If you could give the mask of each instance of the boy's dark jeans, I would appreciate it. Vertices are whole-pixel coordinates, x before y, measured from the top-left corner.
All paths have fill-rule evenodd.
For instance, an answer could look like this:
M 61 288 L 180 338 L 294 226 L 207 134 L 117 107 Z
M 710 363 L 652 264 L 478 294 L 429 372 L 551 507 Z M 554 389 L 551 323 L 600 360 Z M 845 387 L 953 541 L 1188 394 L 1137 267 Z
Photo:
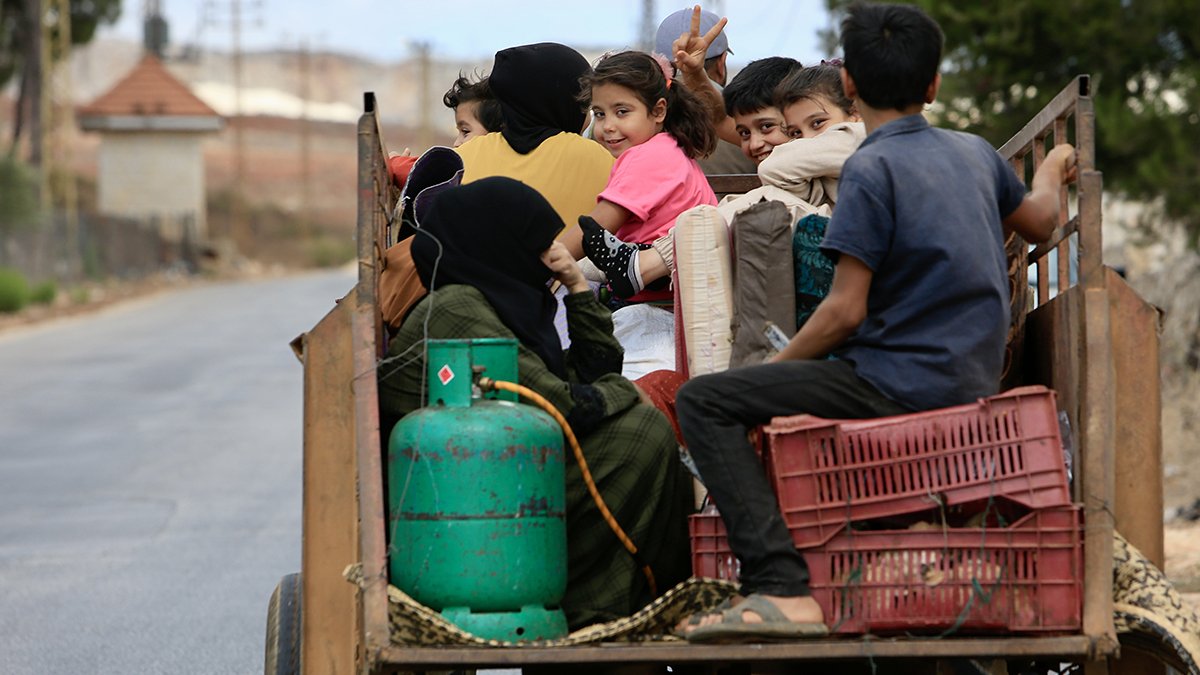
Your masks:
M 808 570 L 801 555 L 796 551 L 760 462 L 747 436 L 748 429 L 769 422 L 772 417 L 805 413 L 827 418 L 873 418 L 910 412 L 856 375 L 850 362 L 832 359 L 749 366 L 697 377 L 682 386 L 675 403 L 682 432 L 699 471 L 726 525 L 730 546 L 741 562 L 741 592 L 783 596 L 809 595 Z

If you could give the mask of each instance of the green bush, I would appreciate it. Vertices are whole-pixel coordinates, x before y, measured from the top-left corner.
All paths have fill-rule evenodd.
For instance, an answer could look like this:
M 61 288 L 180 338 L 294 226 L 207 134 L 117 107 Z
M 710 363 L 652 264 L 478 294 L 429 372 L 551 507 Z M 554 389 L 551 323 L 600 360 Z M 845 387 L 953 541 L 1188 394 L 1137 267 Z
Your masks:
M 52 303 L 55 299 L 57 295 L 57 288 L 56 283 L 52 280 L 47 280 L 33 287 L 30 293 L 30 301 L 35 304 L 47 305 Z
M 355 241 L 351 238 L 320 237 L 308 242 L 308 254 L 310 265 L 323 268 L 337 266 L 348 262 L 356 257 L 357 251 Z
M 36 173 L 10 157 L 0 156 L 0 232 L 11 232 L 32 226 L 39 214 Z
M 0 313 L 12 313 L 20 310 L 28 304 L 30 295 L 28 284 L 24 276 L 18 271 L 8 268 L 0 268 Z

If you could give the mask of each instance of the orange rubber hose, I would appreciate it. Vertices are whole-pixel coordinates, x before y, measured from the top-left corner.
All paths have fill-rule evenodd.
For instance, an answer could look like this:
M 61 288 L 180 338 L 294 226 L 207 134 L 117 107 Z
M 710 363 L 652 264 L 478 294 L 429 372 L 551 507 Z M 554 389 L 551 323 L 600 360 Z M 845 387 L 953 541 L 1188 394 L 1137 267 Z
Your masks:
M 578 441 L 566 419 L 553 404 L 536 392 L 524 386 L 510 382 L 493 380 L 482 376 L 477 384 L 485 391 L 494 389 L 512 392 L 535 403 L 549 414 L 559 423 L 580 467 L 583 478 L 590 494 L 607 524 L 641 568 L 653 597 L 658 598 L 656 582 L 651 568 L 641 557 L 636 546 L 624 531 L 609 510 L 595 483 Z

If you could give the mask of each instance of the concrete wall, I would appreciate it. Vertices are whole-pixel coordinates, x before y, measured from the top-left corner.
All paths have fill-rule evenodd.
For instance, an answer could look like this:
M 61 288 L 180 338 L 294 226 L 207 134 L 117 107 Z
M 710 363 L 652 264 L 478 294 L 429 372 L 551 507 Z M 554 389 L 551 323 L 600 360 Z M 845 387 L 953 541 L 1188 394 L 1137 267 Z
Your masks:
M 158 218 L 164 225 L 164 234 L 173 239 L 182 236 L 181 224 L 194 217 L 196 237 L 207 238 L 203 153 L 201 146 L 204 134 L 181 132 L 153 132 L 149 133 L 104 133 L 100 144 L 97 181 L 99 209 L 105 214 L 147 219 Z

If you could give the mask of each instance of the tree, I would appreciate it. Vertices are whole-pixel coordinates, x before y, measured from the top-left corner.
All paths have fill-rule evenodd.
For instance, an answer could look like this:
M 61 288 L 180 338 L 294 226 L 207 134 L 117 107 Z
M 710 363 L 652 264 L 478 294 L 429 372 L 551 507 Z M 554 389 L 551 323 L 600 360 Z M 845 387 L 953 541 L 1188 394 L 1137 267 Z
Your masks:
M 12 141 L 14 148 L 19 137 L 24 113 L 36 107 L 32 100 L 45 70 L 40 61 L 40 33 L 33 28 L 40 25 L 38 14 L 43 4 L 38 0 L 0 0 L 0 88 L 20 72 L 22 78 Z M 86 44 L 92 40 L 99 25 L 113 23 L 120 17 L 121 0 L 70 0 L 72 45 Z
M 27 10 L 31 3 L 27 0 L 0 0 L 0 87 L 4 87 L 23 65 L 28 43 L 23 29 L 27 19 Z M 112 24 L 119 18 L 121 10 L 121 0 L 70 0 L 72 45 L 88 44 L 93 38 L 98 27 L 102 24 Z M 39 5 L 33 1 L 32 6 Z
M 948 0 L 912 0 L 939 22 L 946 37 L 941 100 L 945 105 L 944 124 L 980 134 L 997 146 L 1009 138 L 1077 74 L 1091 73 L 1097 130 L 1096 147 L 1097 166 L 1104 172 L 1106 188 L 1139 199 L 1162 198 L 1166 215 L 1183 223 L 1194 246 L 1200 239 L 1200 28 L 1194 0 L 1012 0 L 1002 3 L 967 3 Z M 848 0 L 826 0 L 832 16 L 839 17 L 849 4 Z
M 0 157 L 0 236 L 29 225 L 37 218 L 39 210 L 36 188 L 37 184 L 36 176 L 14 158 Z

